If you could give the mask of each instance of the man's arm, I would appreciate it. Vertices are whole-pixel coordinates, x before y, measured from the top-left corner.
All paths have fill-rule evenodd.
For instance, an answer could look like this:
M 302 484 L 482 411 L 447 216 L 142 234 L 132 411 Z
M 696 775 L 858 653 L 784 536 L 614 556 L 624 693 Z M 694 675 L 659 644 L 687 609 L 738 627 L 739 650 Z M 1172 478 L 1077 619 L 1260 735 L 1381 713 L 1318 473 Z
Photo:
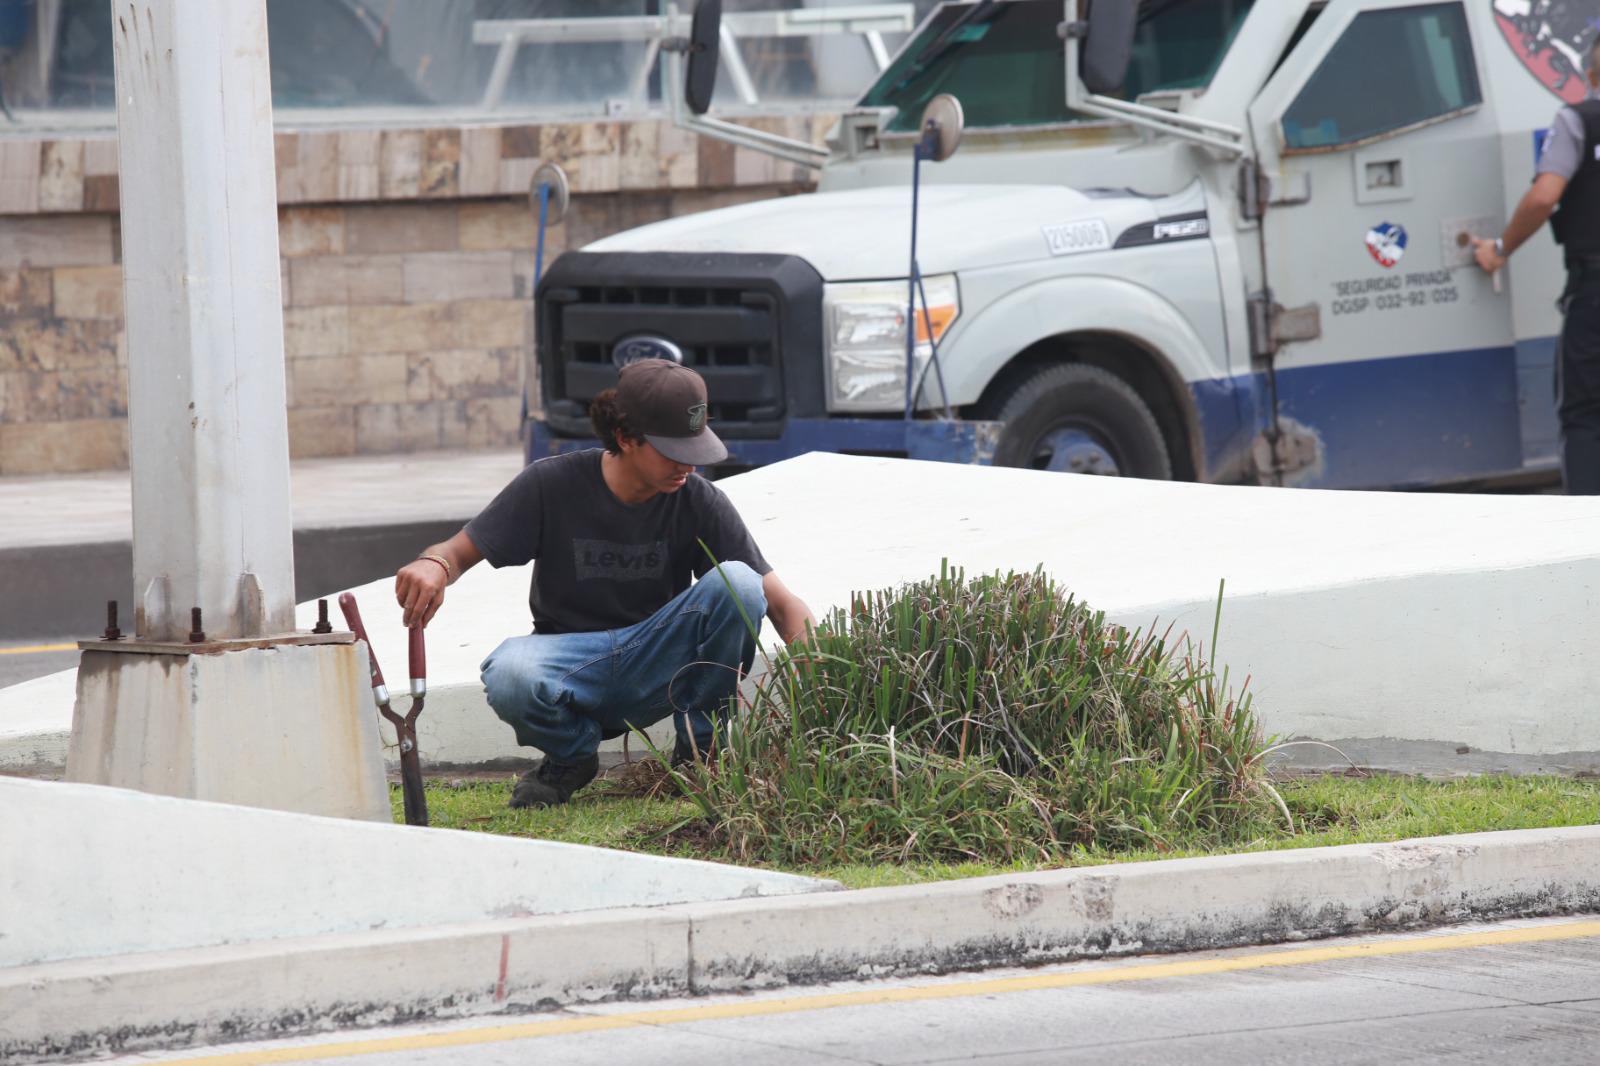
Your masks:
M 1500 240 L 1501 249 L 1497 250 L 1493 239 L 1479 239 L 1475 246 L 1475 257 L 1481 268 L 1492 274 L 1502 267 L 1512 253 L 1534 235 L 1547 221 L 1559 203 L 1568 185 L 1568 179 L 1557 173 L 1541 172 L 1518 205 Z
M 463 529 L 446 542 L 429 547 L 415 560 L 400 569 L 396 576 L 396 600 L 404 610 L 404 624 L 409 628 L 426 627 L 443 603 L 445 587 L 483 559 L 483 555 Z M 448 563 L 447 567 L 426 556 L 436 556 Z
M 793 644 L 806 638 L 816 624 L 815 619 L 807 605 L 787 588 L 775 572 L 768 572 L 763 578 L 763 593 L 768 604 L 767 615 L 785 643 Z

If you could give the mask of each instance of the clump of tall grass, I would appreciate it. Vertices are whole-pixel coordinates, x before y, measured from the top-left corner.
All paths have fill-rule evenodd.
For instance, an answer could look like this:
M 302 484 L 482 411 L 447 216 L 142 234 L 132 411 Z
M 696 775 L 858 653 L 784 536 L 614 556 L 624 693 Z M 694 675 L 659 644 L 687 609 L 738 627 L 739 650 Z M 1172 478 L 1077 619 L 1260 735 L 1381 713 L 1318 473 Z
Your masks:
M 1261 835 L 1283 807 L 1264 775 L 1265 743 L 1245 693 L 1236 699 L 1189 639 L 1135 632 L 1111 624 L 1040 571 L 968 578 L 944 566 L 939 575 L 896 589 L 859 594 L 820 623 L 810 644 L 782 650 L 725 727 L 709 764 L 678 771 L 680 787 L 695 800 L 722 844 L 741 859 L 791 865 L 900 861 L 1066 861 L 1076 852 L 1216 845 Z

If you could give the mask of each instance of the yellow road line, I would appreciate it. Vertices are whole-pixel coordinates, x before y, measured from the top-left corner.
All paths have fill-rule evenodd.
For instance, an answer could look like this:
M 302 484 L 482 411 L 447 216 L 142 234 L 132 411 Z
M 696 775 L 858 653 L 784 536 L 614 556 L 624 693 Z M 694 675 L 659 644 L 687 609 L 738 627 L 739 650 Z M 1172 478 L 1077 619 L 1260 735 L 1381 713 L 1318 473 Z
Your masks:
M 776 999 L 741 1000 L 709 1005 L 552 1019 L 508 1025 L 222 1054 L 172 1060 L 190 1066 L 250 1066 L 488 1044 L 543 1037 L 638 1027 L 661 1026 L 822 1010 L 833 1008 L 948 999 L 1278 968 L 1328 962 L 1574 939 L 1600 936 L 1600 920 L 1587 920 L 1560 924 L 1305 948 L 1165 963 L 1128 964 L 1053 974 L 1039 974 L 911 987 L 868 989 Z
M 77 650 L 77 643 L 58 643 L 56 644 L 44 644 L 25 646 L 0 648 L 0 655 L 34 654 L 38 653 Z

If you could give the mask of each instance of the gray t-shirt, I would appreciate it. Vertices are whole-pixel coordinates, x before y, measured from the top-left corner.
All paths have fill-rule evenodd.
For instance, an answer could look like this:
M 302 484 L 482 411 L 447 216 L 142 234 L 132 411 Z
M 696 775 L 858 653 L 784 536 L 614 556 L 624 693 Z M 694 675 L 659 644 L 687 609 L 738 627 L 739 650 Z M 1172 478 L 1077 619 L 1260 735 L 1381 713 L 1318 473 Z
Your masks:
M 601 448 L 538 460 L 525 468 L 464 530 L 494 568 L 535 562 L 529 602 L 537 633 L 589 632 L 621 628 L 644 620 L 710 570 L 714 562 L 744 562 L 762 576 L 771 570 L 730 500 L 710 482 L 692 473 L 683 487 L 633 506 L 620 501 L 603 480 Z
M 1571 106 L 1561 108 L 1556 116 L 1545 140 L 1536 167 L 1536 174 L 1550 173 L 1556 174 L 1569 181 L 1573 178 L 1583 161 L 1582 157 L 1586 139 L 1582 119 Z

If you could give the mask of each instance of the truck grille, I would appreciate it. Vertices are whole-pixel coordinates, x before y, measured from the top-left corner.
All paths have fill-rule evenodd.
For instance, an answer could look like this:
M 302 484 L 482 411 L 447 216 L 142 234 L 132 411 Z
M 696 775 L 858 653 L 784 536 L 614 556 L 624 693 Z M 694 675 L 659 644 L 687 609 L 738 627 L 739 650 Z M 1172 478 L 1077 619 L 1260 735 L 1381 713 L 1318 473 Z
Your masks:
M 554 434 L 590 436 L 587 407 L 596 394 L 615 385 L 618 371 L 612 354 L 619 341 L 640 335 L 669 340 L 681 350 L 684 362 L 707 379 L 710 418 L 718 434 L 729 437 L 777 437 L 798 400 L 802 409 L 821 406 L 820 279 L 810 267 L 794 257 L 664 253 L 566 253 L 551 266 L 537 293 L 539 356 L 545 418 Z M 816 378 L 815 403 L 803 385 L 794 396 L 788 378 Z

